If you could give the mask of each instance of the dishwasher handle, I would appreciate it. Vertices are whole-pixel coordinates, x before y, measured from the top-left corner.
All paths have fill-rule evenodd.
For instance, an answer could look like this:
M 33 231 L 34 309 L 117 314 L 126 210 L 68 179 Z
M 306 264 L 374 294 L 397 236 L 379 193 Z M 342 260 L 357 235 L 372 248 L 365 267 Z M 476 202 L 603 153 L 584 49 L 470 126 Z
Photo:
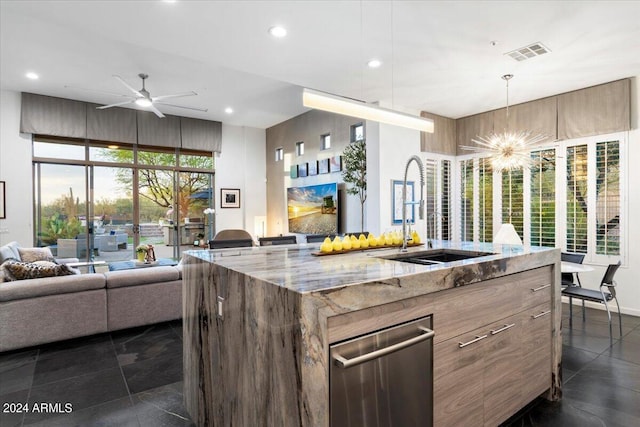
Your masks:
M 433 330 L 420 326 L 418 328 L 421 334 L 417 336 L 381 349 L 355 357 L 351 359 L 347 359 L 338 354 L 333 355 L 335 365 L 341 368 L 349 368 L 395 352 L 415 344 L 432 338 L 435 334 Z

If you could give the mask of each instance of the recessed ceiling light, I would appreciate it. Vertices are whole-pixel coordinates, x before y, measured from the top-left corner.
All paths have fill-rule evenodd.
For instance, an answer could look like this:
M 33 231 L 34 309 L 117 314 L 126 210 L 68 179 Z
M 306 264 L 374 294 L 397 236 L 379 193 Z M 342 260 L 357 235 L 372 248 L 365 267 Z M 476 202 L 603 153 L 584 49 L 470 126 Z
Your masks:
M 287 35 L 287 31 L 284 27 L 278 26 L 274 26 L 269 29 L 269 33 L 274 37 L 278 38 L 282 38 L 286 36 Z
M 381 66 L 382 64 L 383 63 L 379 60 L 377 59 L 371 59 L 371 60 L 367 62 L 368 67 L 373 68 L 377 68 Z
M 26 77 L 32 80 L 36 80 L 39 79 L 39 75 L 33 72 L 28 72 L 27 74 L 26 72 Z
M 224 111 L 226 112 L 224 113 L 231 114 L 235 111 L 230 107 L 226 107 Z
M 117 145 L 108 145 L 107 148 L 112 149 L 117 149 L 120 147 Z

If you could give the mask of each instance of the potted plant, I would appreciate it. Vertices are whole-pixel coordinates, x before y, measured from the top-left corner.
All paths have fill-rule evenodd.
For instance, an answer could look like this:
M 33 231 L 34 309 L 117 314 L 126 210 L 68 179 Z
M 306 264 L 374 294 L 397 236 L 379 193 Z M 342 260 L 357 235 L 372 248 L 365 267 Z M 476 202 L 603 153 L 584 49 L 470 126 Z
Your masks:
M 367 196 L 366 163 L 366 147 L 365 140 L 361 139 L 351 143 L 344 149 L 343 156 L 343 168 L 342 175 L 344 182 L 353 185 L 346 189 L 347 194 L 358 195 L 361 206 L 361 231 L 364 231 L 364 205 Z
M 147 254 L 148 249 L 149 249 L 148 245 L 144 244 L 143 244 L 136 246 L 136 256 L 138 261 L 143 262 L 145 261 L 145 258 Z

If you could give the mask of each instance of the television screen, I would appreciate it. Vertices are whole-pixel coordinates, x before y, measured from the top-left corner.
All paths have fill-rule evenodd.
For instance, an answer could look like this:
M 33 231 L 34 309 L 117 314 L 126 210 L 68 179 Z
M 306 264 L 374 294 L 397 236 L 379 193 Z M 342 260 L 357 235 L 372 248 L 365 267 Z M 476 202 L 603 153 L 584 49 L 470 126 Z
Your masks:
M 288 220 L 289 230 L 290 233 L 314 234 L 336 234 L 338 231 L 338 191 L 336 183 L 309 186 L 288 188 L 287 193 Z

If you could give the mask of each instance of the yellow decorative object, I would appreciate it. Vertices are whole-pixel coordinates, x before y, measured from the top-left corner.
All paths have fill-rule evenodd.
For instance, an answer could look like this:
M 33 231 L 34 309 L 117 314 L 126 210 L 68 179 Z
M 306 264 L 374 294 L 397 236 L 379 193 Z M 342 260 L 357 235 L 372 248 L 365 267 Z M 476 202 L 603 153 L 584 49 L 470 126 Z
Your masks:
M 392 241 L 393 245 L 399 245 L 402 241 L 401 237 L 401 233 L 400 233 L 396 231 L 396 232 L 393 233 L 392 237 Z
M 374 247 L 378 246 L 378 241 L 376 237 L 372 234 L 369 234 L 368 237 L 368 243 L 369 247 Z
M 412 234 L 411 235 L 412 239 L 412 243 L 415 244 L 419 244 L 421 241 L 420 237 L 416 230 L 413 230 Z
M 342 241 L 342 249 L 345 250 L 350 250 L 352 247 L 351 238 L 350 240 L 349 236 L 345 236 Z
M 341 240 L 339 236 L 336 236 L 333 241 L 332 246 L 334 251 L 339 251 L 343 250 L 343 245 Z
M 388 246 L 392 245 L 393 243 L 393 238 L 391 234 L 392 233 L 383 233 L 385 234 L 381 235 L 381 238 L 384 238 L 384 244 Z
M 320 251 L 323 253 L 329 253 L 333 251 L 333 247 L 331 239 L 328 237 L 324 239 L 324 240 L 320 247 Z
M 351 245 L 352 249 L 359 249 L 361 245 L 360 242 L 360 240 L 353 235 L 350 236 Z
M 369 246 L 369 242 L 366 237 L 362 234 L 361 233 L 358 239 L 360 243 L 360 247 L 364 249 L 368 248 Z

